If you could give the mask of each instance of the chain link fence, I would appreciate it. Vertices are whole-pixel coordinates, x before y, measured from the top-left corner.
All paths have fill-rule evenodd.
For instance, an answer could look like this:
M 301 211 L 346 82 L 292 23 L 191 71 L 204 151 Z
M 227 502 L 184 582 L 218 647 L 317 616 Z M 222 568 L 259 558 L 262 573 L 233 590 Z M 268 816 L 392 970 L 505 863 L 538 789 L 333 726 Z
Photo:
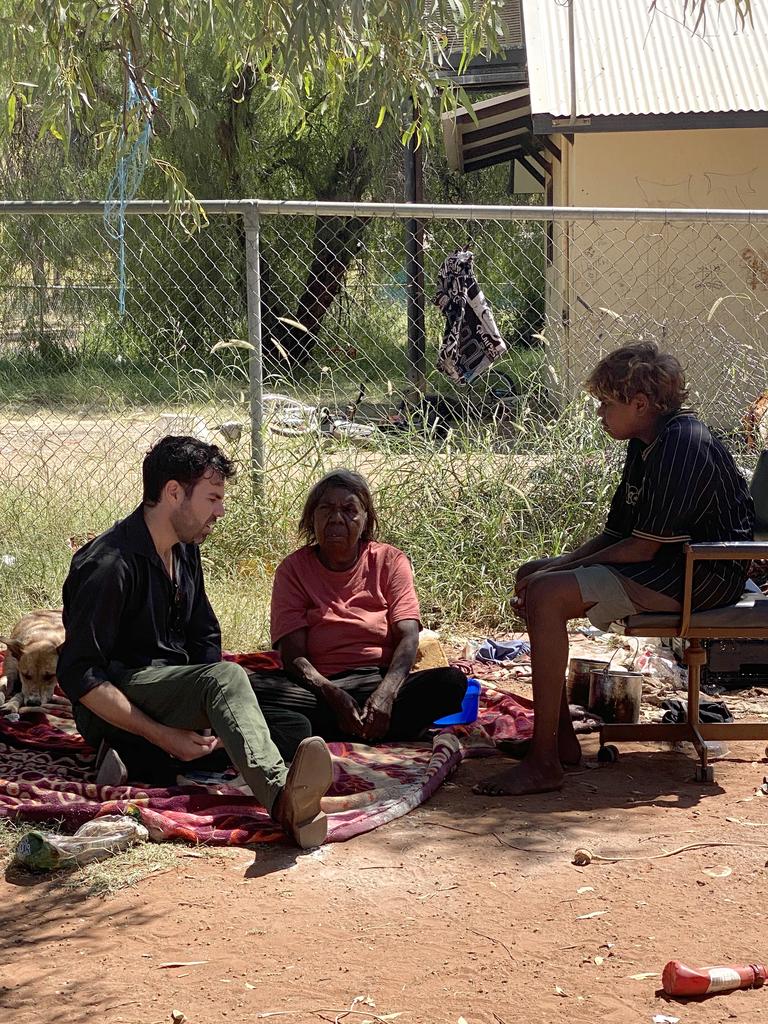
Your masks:
M 696 405 L 705 419 L 730 438 L 745 466 L 761 442 L 761 397 L 768 386 L 768 212 L 448 207 L 218 201 L 206 204 L 207 222 L 199 231 L 158 203 L 130 203 L 125 222 L 125 309 L 120 313 L 118 246 L 105 226 L 99 203 L 0 203 L 0 470 L 4 484 L 0 522 L 25 523 L 30 537 L 49 530 L 81 536 L 102 528 L 138 501 L 140 461 L 151 444 L 166 433 L 189 433 L 225 444 L 253 474 L 260 500 L 270 509 L 280 508 L 287 481 L 307 479 L 332 463 L 352 463 L 375 477 L 385 466 L 399 488 L 410 489 L 414 474 L 438 472 L 441 483 L 465 479 L 468 458 L 524 498 L 529 516 L 547 459 L 563 458 L 550 441 L 573 433 L 573 411 L 583 424 L 581 382 L 594 361 L 619 344 L 649 336 L 680 356 L 687 367 Z M 507 345 L 507 354 L 470 385 L 454 385 L 435 366 L 445 321 L 432 301 L 439 269 L 447 255 L 464 246 L 472 250 L 476 275 Z M 408 262 L 409 247 L 423 256 L 423 275 Z M 568 487 L 559 500 L 568 530 Z M 423 304 L 423 338 L 419 332 L 419 307 Z

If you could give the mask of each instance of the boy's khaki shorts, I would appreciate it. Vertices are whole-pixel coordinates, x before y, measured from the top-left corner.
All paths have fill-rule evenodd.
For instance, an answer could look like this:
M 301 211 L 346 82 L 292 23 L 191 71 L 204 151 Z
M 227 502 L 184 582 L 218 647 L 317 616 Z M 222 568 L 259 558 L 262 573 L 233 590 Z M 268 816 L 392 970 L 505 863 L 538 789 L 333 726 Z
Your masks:
M 625 590 L 619 577 L 604 564 L 574 568 L 574 572 L 585 604 L 593 604 L 586 614 L 590 622 L 599 629 L 608 631 L 611 623 L 637 613 L 638 610 Z
M 607 631 L 612 623 L 631 615 L 650 611 L 671 612 L 679 611 L 680 605 L 678 601 L 664 594 L 658 593 L 629 579 L 626 579 L 606 565 L 593 565 L 573 569 L 585 604 L 593 604 L 586 613 L 589 621 L 598 628 Z

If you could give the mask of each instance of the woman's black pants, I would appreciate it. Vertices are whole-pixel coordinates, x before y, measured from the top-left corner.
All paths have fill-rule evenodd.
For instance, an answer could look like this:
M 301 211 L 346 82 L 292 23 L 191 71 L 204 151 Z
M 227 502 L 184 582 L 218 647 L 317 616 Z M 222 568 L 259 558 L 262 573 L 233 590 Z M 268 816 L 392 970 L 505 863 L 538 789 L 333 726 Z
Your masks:
M 357 742 L 361 740 L 341 732 L 329 707 L 310 691 L 289 679 L 285 672 L 284 671 L 250 672 L 249 676 L 275 743 L 286 761 L 291 760 L 299 743 L 309 735 L 318 735 L 329 741 L 339 740 Z M 468 680 L 458 668 L 444 667 L 411 673 L 403 683 L 394 702 L 390 727 L 382 742 L 415 740 L 438 719 L 460 711 Z M 361 709 L 382 681 L 386 669 L 373 667 L 356 669 L 330 677 L 331 681 L 349 694 Z

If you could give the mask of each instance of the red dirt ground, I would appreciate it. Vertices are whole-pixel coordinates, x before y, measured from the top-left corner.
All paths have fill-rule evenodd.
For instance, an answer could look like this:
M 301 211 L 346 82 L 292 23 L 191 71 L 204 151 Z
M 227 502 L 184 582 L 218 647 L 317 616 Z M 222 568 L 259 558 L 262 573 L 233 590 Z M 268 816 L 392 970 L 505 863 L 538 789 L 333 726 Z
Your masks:
M 628 746 L 617 764 L 571 773 L 562 793 L 515 799 L 476 797 L 470 787 L 502 766 L 502 757 L 465 763 L 428 805 L 368 835 L 297 857 L 287 846 L 234 851 L 220 857 L 185 856 L 174 871 L 155 876 L 109 899 L 82 896 L 34 879 L 8 876 L 3 891 L 0 1018 L 20 1024 L 67 1024 L 93 1019 L 106 1024 L 161 1024 L 178 1008 L 192 1024 L 265 1020 L 293 1022 L 334 1021 L 357 996 L 370 996 L 376 1008 L 358 1003 L 346 1024 L 394 1018 L 400 1024 L 482 1024 L 649 1023 L 660 1013 L 682 1022 L 768 1021 L 768 992 L 744 991 L 689 1003 L 670 1002 L 658 993 L 660 978 L 632 979 L 632 975 L 660 971 L 670 957 L 696 963 L 755 962 L 768 957 L 764 904 L 768 853 L 768 797 L 754 796 L 766 771 L 760 744 L 741 743 L 717 767 L 714 787 L 692 782 L 693 762 L 683 754 Z M 575 848 L 642 856 L 703 840 L 764 844 L 762 848 L 710 848 L 655 861 L 574 867 L 570 861 Z M 205 960 L 196 966 L 162 968 L 163 962 Z M 711 877 L 707 869 L 732 868 L 727 877 Z M 598 741 L 590 736 L 583 746 L 593 756 Z

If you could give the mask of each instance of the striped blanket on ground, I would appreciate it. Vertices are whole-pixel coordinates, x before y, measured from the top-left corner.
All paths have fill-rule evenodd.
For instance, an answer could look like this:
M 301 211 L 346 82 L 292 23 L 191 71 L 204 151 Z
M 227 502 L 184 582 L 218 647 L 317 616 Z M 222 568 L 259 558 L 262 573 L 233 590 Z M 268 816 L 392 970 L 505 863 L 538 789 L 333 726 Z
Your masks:
M 236 846 L 284 840 L 284 836 L 260 805 L 229 783 L 226 777 L 204 784 L 151 789 L 139 786 L 97 787 L 94 781 L 94 753 L 76 733 L 69 705 L 62 700 L 14 721 L 0 716 L 0 816 L 28 822 L 58 822 L 62 831 L 70 832 L 97 816 L 124 812 L 129 805 L 135 807 L 153 839 Z M 329 815 L 328 842 L 342 842 L 404 815 L 431 797 L 464 758 L 491 755 L 497 739 L 524 739 L 532 734 L 532 712 L 529 702 L 497 691 L 483 690 L 479 722 L 469 726 L 456 726 L 436 733 L 431 743 L 385 744 L 374 747 L 358 744 L 330 743 L 334 764 L 334 782 L 324 805 Z

